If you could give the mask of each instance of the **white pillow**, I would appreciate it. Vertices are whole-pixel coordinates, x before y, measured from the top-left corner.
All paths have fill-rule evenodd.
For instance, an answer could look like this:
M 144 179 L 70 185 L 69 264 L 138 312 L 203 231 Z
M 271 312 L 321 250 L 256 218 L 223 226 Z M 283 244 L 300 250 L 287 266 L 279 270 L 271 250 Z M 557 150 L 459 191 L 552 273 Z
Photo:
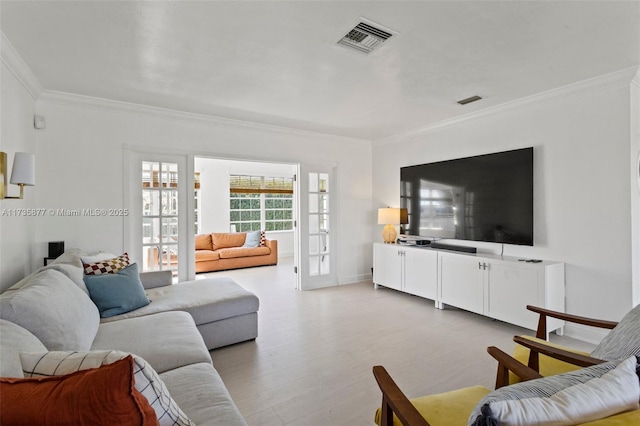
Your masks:
M 0 318 L 16 323 L 32 333 L 50 350 L 89 350 L 97 333 L 100 317 L 97 307 L 85 293 L 67 276 L 60 272 L 53 269 L 47 269 L 36 274 L 18 290 L 7 292 L 0 295 Z
M 115 362 L 126 357 L 131 354 L 120 351 L 105 351 L 77 352 L 56 351 L 40 353 L 20 353 L 20 356 L 24 377 L 44 377 L 69 374 L 77 371 L 95 368 Z M 155 412 L 161 426 L 196 426 L 179 407 L 170 395 L 168 389 L 155 370 L 142 358 L 132 353 L 134 363 L 134 374 L 135 388 L 145 396 Z
M 117 255 L 107 252 L 98 252 L 98 253 L 91 255 L 82 255 L 80 260 L 84 263 L 93 263 L 100 262 L 105 260 L 112 259 L 118 257 Z
M 490 393 L 477 404 L 469 419 L 469 426 L 481 426 L 498 424 L 508 426 L 520 426 L 533 425 L 540 426 L 551 425 L 556 426 L 581 424 L 639 408 L 640 386 L 637 373 L 637 360 L 634 355 L 624 360 L 609 362 L 558 375 L 523 382 L 500 388 Z

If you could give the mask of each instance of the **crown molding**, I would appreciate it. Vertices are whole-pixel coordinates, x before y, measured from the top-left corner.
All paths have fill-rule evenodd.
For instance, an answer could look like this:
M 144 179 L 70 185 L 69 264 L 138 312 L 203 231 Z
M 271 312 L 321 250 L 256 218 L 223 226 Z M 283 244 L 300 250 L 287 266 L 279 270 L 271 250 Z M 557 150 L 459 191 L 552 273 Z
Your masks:
M 541 105 L 564 98 L 568 98 L 608 89 L 627 87 L 631 84 L 640 85 L 640 68 L 635 66 L 556 88 L 536 94 L 460 116 L 438 122 L 423 128 L 416 129 L 372 141 L 374 146 L 390 144 L 413 139 L 437 131 L 469 121 L 482 118 L 503 112 L 529 108 Z
M 31 96 L 34 100 L 38 100 L 43 91 L 43 88 L 38 79 L 28 66 L 14 47 L 10 42 L 2 31 L 0 31 L 0 60 L 18 80 Z
M 248 130 L 276 132 L 296 135 L 318 137 L 329 137 L 342 139 L 346 141 L 371 142 L 364 139 L 322 132 L 241 120 L 222 117 L 205 114 L 189 112 L 133 103 L 58 91 L 44 90 L 38 101 L 49 103 L 83 108 L 87 108 L 105 111 L 146 117 L 197 123 L 216 127 L 235 128 Z

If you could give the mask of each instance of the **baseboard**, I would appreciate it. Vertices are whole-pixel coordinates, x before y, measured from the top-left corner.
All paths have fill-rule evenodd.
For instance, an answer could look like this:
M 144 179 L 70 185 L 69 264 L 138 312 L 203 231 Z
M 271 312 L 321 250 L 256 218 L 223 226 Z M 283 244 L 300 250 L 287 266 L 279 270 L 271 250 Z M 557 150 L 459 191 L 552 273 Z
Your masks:
M 372 277 L 373 278 L 371 273 L 364 273 L 366 274 L 352 275 L 354 276 L 344 277 L 339 277 L 338 281 L 339 285 L 342 285 L 359 283 L 367 281 L 372 281 Z
M 571 324 L 567 323 L 564 328 L 564 332 L 565 336 L 597 345 L 604 337 L 608 334 L 609 330 L 595 328 L 578 324 Z

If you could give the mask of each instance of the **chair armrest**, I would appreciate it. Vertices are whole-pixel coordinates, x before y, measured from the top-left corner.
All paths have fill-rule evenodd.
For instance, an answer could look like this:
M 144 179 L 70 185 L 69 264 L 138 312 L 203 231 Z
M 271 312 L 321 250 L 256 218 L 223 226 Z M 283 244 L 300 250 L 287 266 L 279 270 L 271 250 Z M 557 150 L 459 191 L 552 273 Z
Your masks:
M 576 353 L 559 348 L 547 345 L 537 341 L 530 340 L 520 336 L 514 336 L 513 341 L 523 346 L 529 348 L 530 352 L 529 363 L 529 367 L 535 371 L 539 371 L 539 363 L 538 354 L 542 354 L 580 367 L 587 367 L 605 362 L 606 361 Z
M 160 271 L 153 271 L 143 272 L 139 273 L 140 279 L 144 288 L 145 289 L 149 289 L 173 284 L 172 270 L 162 270 Z
M 496 376 L 496 382 L 495 389 L 509 385 L 509 370 L 523 381 L 535 379 L 542 377 L 537 371 L 525 365 L 496 347 L 492 346 L 487 348 L 487 352 L 495 359 L 498 361 L 498 368 Z
M 546 316 L 551 317 L 574 323 L 590 326 L 609 329 L 613 329 L 618 323 L 616 322 L 596 319 L 569 314 L 529 305 L 526 305 L 527 309 L 540 315 L 536 333 L 536 337 L 542 339 L 546 339 Z
M 384 367 L 380 366 L 373 366 L 373 372 L 374 376 L 383 394 L 381 413 L 381 426 L 392 426 L 394 412 L 403 425 L 418 426 L 431 426 L 410 401 L 393 380 Z

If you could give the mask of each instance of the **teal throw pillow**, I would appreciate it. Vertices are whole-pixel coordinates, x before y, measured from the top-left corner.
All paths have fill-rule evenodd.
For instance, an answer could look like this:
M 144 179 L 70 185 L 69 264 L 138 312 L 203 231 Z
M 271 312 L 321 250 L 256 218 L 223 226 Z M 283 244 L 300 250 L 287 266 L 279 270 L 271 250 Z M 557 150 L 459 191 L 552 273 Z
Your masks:
M 131 311 L 149 304 L 150 302 L 145 293 L 139 277 L 137 264 L 134 263 L 116 273 L 112 273 L 97 275 L 85 275 L 84 281 L 91 298 L 98 308 L 101 317 L 105 318 L 114 316 Z
M 256 230 L 258 231 L 247 232 L 246 235 L 245 243 L 244 243 L 243 247 L 258 247 L 260 244 L 261 230 Z

